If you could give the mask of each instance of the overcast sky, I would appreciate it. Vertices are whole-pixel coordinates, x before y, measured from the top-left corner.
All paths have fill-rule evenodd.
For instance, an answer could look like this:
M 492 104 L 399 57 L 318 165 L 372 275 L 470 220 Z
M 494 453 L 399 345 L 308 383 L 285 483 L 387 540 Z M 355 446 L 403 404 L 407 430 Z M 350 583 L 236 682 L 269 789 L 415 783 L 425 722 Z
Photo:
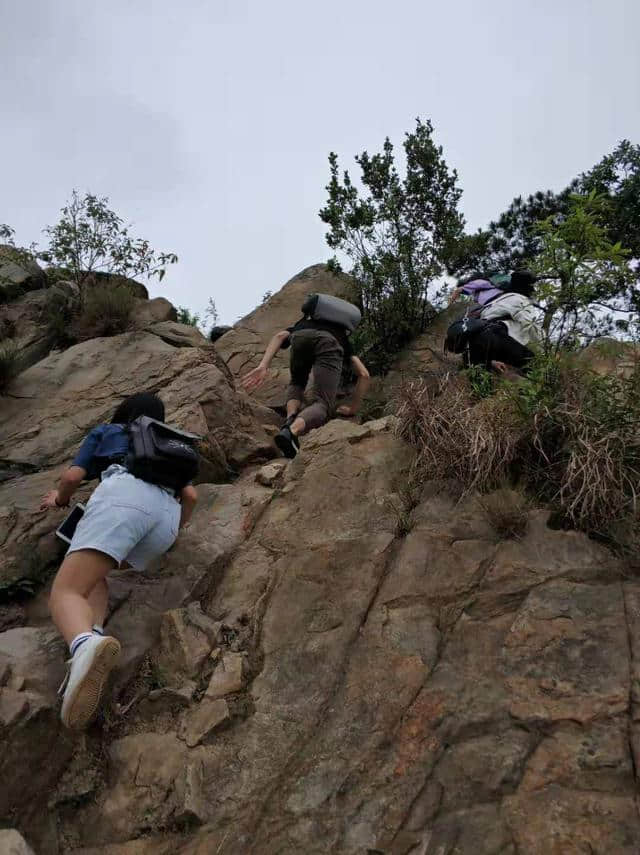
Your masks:
M 39 240 L 74 187 L 109 197 L 113 208 L 158 249 L 177 251 L 180 261 L 152 291 L 201 312 L 212 295 L 224 322 L 232 323 L 254 307 L 266 290 L 274 290 L 303 268 L 330 256 L 317 212 L 325 200 L 328 151 L 337 151 L 342 166 L 352 166 L 355 153 L 379 150 L 386 134 L 399 146 L 418 116 L 431 119 L 449 165 L 457 167 L 463 192 L 462 207 L 470 228 L 480 227 L 502 211 L 515 195 L 564 186 L 575 174 L 590 167 L 622 138 L 640 142 L 640 3 L 636 0 L 328 0 L 314 3 L 289 0 L 125 0 L 0 0 L 0 221 L 13 224 L 19 243 Z

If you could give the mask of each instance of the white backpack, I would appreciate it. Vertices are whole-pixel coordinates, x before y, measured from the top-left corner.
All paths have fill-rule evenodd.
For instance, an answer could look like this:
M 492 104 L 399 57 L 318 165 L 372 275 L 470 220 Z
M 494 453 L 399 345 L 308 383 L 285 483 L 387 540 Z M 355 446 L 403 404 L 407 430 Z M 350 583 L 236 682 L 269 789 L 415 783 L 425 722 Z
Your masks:
M 300 308 L 304 315 L 316 321 L 323 321 L 339 325 L 352 332 L 356 329 L 361 320 L 361 312 L 356 306 L 340 298 L 324 294 L 310 294 Z

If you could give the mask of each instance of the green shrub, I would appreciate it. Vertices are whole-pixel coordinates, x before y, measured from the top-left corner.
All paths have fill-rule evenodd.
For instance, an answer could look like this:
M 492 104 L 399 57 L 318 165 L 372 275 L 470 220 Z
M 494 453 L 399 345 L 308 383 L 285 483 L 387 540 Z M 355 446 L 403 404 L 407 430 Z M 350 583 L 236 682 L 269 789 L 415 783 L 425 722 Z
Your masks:
M 479 400 L 490 396 L 493 392 L 495 388 L 495 376 L 482 365 L 473 365 L 464 371 L 469 382 L 473 395 Z
M 200 316 L 196 313 L 192 313 L 187 307 L 177 306 L 177 322 L 183 324 L 198 327 L 200 320 Z
M 3 391 L 8 385 L 12 378 L 16 375 L 18 368 L 19 351 L 14 342 L 8 341 L 0 344 L 0 391 Z
M 74 331 L 78 340 L 85 340 L 94 337 L 116 335 L 126 331 L 130 325 L 131 316 L 135 302 L 135 298 L 126 284 L 113 287 L 95 287 L 88 289 L 84 297 L 82 309 L 74 324 Z

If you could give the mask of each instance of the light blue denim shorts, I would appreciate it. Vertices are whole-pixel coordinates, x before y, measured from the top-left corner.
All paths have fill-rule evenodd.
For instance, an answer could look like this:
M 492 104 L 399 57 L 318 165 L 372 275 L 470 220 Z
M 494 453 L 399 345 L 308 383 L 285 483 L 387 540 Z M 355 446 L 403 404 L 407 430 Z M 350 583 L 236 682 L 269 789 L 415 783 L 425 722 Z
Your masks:
M 125 561 L 137 570 L 142 570 L 154 559 L 165 553 L 174 542 L 178 534 L 181 511 L 179 502 L 169 491 L 134 477 L 123 466 L 112 465 L 103 473 L 101 482 L 94 491 L 86 505 L 85 512 L 76 529 L 67 554 L 86 549 L 97 550 L 110 556 L 119 563 Z

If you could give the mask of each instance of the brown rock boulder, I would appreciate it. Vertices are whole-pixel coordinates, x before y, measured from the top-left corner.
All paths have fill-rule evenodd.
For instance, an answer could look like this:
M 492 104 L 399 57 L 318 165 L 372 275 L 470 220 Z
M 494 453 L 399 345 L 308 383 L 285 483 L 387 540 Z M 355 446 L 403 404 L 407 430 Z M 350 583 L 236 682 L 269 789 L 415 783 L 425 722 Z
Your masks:
M 117 287 L 125 284 L 129 291 L 136 297 L 142 300 L 148 300 L 149 296 L 148 290 L 145 285 L 131 278 L 117 274 L 102 272 L 93 272 L 85 276 L 82 283 L 83 287 L 88 289 L 96 287 L 103 288 Z
M 78 299 L 79 292 L 77 286 L 70 282 L 61 281 L 48 288 L 41 288 L 25 294 L 13 301 L 0 306 L 0 339 L 13 342 L 19 353 L 19 370 L 24 370 L 42 359 L 49 353 L 54 342 L 54 337 L 48 321 L 49 301 L 55 296 L 61 304 L 65 303 L 70 306 Z
M 197 327 L 190 325 L 178 323 L 173 319 L 166 320 L 152 323 L 146 327 L 147 331 L 159 336 L 164 341 L 176 347 L 210 347 L 210 343 Z
M 296 460 L 261 476 L 250 466 L 234 484 L 204 486 L 192 523 L 166 558 L 145 574 L 115 573 L 112 580 L 112 616 L 107 625 L 123 642 L 120 705 L 85 738 L 101 759 L 100 774 L 78 789 L 72 808 L 58 801 L 60 775 L 71 753 L 48 708 L 29 719 L 19 694 L 47 692 L 57 665 L 38 647 L 41 663 L 14 674 L 17 646 L 31 663 L 35 634 L 7 634 L 0 672 L 0 712 L 9 723 L 2 746 L 0 778 L 11 781 L 0 814 L 45 853 L 32 805 L 50 803 L 58 850 L 123 855 L 166 851 L 183 855 L 275 855 L 281 853 L 496 855 L 640 851 L 636 772 L 640 741 L 640 586 L 608 551 L 580 533 L 548 529 L 546 512 L 532 510 L 523 537 L 502 542 L 472 496 L 462 501 L 433 482 L 408 495 L 413 451 L 396 437 L 393 417 L 360 425 L 336 420 L 307 437 Z M 145 665 L 159 654 L 184 685 L 146 699 L 151 683 Z M 43 775 L 34 776 L 24 757 L 48 752 Z M 166 387 L 179 399 L 178 381 L 194 368 L 188 360 Z M 45 618 L 28 609 L 28 620 L 45 628 Z M 173 350 L 182 360 L 199 349 Z
M 168 419 L 206 437 L 201 452 L 212 468 L 203 476 L 210 480 L 225 478 L 227 466 L 236 467 L 253 458 L 274 456 L 270 430 L 263 427 L 277 421 L 271 413 L 235 391 L 213 348 L 175 347 L 150 332 L 132 332 L 108 338 L 93 339 L 49 356 L 17 377 L 9 388 L 10 395 L 0 414 L 0 456 L 10 461 L 24 461 L 41 466 L 58 465 L 69 461 L 87 431 L 94 425 L 109 418 L 117 402 L 127 395 L 142 390 L 158 391 L 164 400 Z
M 10 245 L 2 244 L 0 248 L 0 302 L 12 299 L 24 292 L 44 288 L 46 284 L 46 275 L 29 253 Z
M 92 843 L 125 841 L 136 831 L 153 826 L 162 826 L 179 819 L 183 821 L 190 815 L 196 820 L 204 809 L 201 805 L 201 778 L 196 757 L 189 758 L 187 745 L 172 734 L 143 733 L 124 737 L 110 744 L 108 761 L 113 775 L 113 784 L 107 797 L 98 807 L 88 809 L 100 822 L 94 825 L 88 837 Z M 103 829 L 109 829 L 107 840 Z
M 234 377 L 238 378 L 257 365 L 269 340 L 273 334 L 294 324 L 301 316 L 300 307 L 309 293 L 320 292 L 348 298 L 351 285 L 348 277 L 331 273 L 325 264 L 318 264 L 306 268 L 290 280 L 264 303 L 242 319 L 214 345 L 229 367 Z M 280 406 L 284 404 L 285 390 L 288 383 L 288 351 L 281 351 L 273 360 L 269 379 L 254 393 L 257 400 L 269 406 Z
M 174 306 L 165 297 L 159 297 L 151 299 L 145 299 L 137 297 L 131 317 L 131 322 L 134 327 L 139 328 L 144 328 L 154 323 L 170 321 L 177 322 L 177 312 Z

